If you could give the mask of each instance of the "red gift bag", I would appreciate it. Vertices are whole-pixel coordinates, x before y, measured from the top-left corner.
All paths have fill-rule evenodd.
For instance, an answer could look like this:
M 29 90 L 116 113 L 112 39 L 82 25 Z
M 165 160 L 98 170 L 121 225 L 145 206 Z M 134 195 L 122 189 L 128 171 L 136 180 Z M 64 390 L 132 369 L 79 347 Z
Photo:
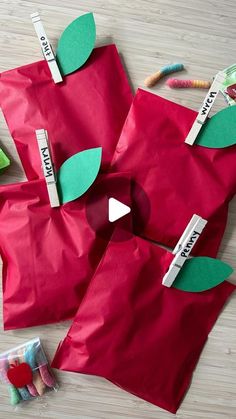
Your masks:
M 177 410 L 189 386 L 193 372 L 208 336 L 223 306 L 235 287 L 228 282 L 224 282 L 216 287 L 200 293 L 186 292 L 173 288 L 168 288 L 162 285 L 162 279 L 173 257 L 171 253 L 138 237 L 134 237 L 127 241 L 125 246 L 120 242 L 110 242 L 92 280 L 67 336 L 58 348 L 52 366 L 64 370 L 102 376 L 124 389 L 140 397 L 173 413 Z
M 96 267 L 106 247 L 115 225 L 120 225 L 125 230 L 130 230 L 130 217 L 126 216 L 114 223 L 108 223 L 108 199 L 110 195 L 130 206 L 129 196 L 130 182 L 128 176 L 117 174 L 99 176 L 87 193 L 80 198 L 56 208 L 50 208 L 45 180 L 39 180 L 9 185 L 0 186 L 0 250 L 3 262 L 3 295 L 4 329 L 13 329 L 50 323 L 68 319 L 74 316 Z
M 23 165 L 27 178 L 34 179 L 43 177 L 36 139 L 34 130 L 40 128 L 47 129 L 50 134 L 50 141 L 53 151 L 55 167 L 57 171 L 62 163 L 72 155 L 85 149 L 101 146 L 103 147 L 103 156 L 102 167 L 106 168 L 111 161 L 118 139 L 132 100 L 131 91 L 115 45 L 109 45 L 94 49 L 90 57 L 84 66 L 72 74 L 65 76 L 62 83 L 57 84 L 53 82 L 47 62 L 41 61 L 4 72 L 0 74 L 0 104 Z
M 139 213 L 134 215 L 134 228 L 136 233 L 150 239 L 174 248 L 174 246 L 191 217 L 195 213 L 209 221 L 192 254 L 216 257 L 226 224 L 229 203 L 236 191 L 236 173 L 235 166 L 236 146 L 219 149 L 210 149 L 199 145 L 189 146 L 184 141 L 196 117 L 196 112 L 151 93 L 139 89 L 132 105 L 120 137 L 112 165 L 112 170 L 126 171 L 130 172 L 132 177 L 143 190 L 142 194 L 134 186 L 133 195 L 139 203 Z

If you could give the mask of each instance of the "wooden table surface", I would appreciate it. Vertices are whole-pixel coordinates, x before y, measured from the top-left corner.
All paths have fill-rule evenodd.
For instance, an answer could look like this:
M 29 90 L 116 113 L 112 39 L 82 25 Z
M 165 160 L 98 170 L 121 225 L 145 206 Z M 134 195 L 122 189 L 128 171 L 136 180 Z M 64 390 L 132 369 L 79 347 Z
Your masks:
M 144 78 L 162 66 L 172 62 L 183 62 L 186 66 L 184 77 L 209 79 L 219 70 L 224 68 L 236 61 L 236 8 L 234 0 L 207 0 L 88 0 L 55 0 L 37 1 L 15 0 L 0 0 L 0 72 L 41 59 L 39 45 L 29 15 L 38 10 L 43 20 L 46 31 L 54 47 L 61 32 L 71 21 L 84 12 L 94 11 L 97 28 L 97 46 L 113 42 L 117 45 L 128 73 L 134 92 L 138 86 L 143 87 Z M 174 416 L 123 391 L 105 380 L 94 377 L 55 371 L 61 387 L 58 393 L 50 394 L 43 398 L 16 408 L 10 407 L 6 389 L 0 385 L 0 419 L 15 417 L 24 419 L 38 417 L 62 419 L 79 418 L 107 419 L 124 418 L 147 419 L 151 418 L 166 419 Z M 176 416 L 180 419 L 217 419 L 236 419 L 236 295 L 234 295 L 224 310 L 210 335 L 193 378 L 192 384 Z M 0 352 L 36 336 L 41 336 L 47 353 L 52 357 L 60 339 L 65 336 L 69 323 L 9 332 L 0 331 Z M 10 183 L 23 180 L 24 175 L 11 138 L 4 120 L 1 116 L 0 131 L 0 146 L 6 149 L 13 160 L 13 164 L 5 174 L 1 176 L 0 183 Z M 236 200 L 230 206 L 228 225 L 221 248 L 220 257 L 236 268 Z M 193 90 L 169 90 L 162 81 L 153 91 L 167 98 L 195 109 L 199 107 L 205 91 Z M 216 106 L 222 106 L 223 101 Z

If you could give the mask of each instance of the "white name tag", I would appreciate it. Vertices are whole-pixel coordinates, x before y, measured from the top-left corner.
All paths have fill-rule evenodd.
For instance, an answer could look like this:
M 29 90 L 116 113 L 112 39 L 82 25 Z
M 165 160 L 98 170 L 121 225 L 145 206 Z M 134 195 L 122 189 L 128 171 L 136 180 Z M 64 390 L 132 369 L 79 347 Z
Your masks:
M 32 22 L 34 25 L 34 27 L 40 43 L 44 58 L 48 63 L 50 71 L 51 71 L 52 77 L 55 83 L 58 83 L 63 81 L 60 71 L 55 58 L 54 53 L 51 46 L 38 13 L 34 13 L 32 14 L 31 15 Z

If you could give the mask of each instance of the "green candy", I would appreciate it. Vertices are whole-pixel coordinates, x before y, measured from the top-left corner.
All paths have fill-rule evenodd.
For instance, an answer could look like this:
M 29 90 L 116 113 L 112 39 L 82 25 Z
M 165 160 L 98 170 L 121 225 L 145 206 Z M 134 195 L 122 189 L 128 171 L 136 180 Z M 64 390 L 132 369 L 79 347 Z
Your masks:
M 8 385 L 8 389 L 10 397 L 10 404 L 14 406 L 15 405 L 19 404 L 20 403 L 22 399 L 17 389 L 17 388 L 12 385 Z

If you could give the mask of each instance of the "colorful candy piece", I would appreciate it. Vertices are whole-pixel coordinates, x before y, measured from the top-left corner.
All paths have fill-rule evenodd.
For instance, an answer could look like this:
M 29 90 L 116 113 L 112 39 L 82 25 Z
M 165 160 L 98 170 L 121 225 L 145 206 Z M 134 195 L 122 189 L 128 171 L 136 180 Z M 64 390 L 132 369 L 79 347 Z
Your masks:
M 20 395 L 23 400 L 30 400 L 32 398 L 30 393 L 29 392 L 26 387 L 24 387 L 16 389 L 19 391 Z
M 41 377 L 43 381 L 48 387 L 53 388 L 55 385 L 55 380 L 53 376 L 51 374 L 48 368 L 47 364 L 40 366 L 39 369 L 41 376 Z
M 9 381 L 7 375 L 7 370 L 8 366 L 7 361 L 6 359 L 0 359 L 0 374 L 2 378 L 8 386 L 8 389 L 10 397 L 10 404 L 13 405 L 17 405 L 22 399 L 16 387 L 13 386 Z
M 8 388 L 10 399 L 10 404 L 14 406 L 15 405 L 19 404 L 22 399 L 19 393 L 17 388 L 12 385 L 8 384 Z
M 32 370 L 35 370 L 37 367 L 36 359 L 35 354 L 36 348 L 35 350 L 34 344 L 28 346 L 25 352 L 24 357 L 25 362 L 26 362 L 31 366 Z
M 27 385 L 27 389 L 31 395 L 32 397 L 36 397 L 40 395 L 39 394 L 36 388 L 34 383 L 32 381 L 32 383 Z
M 44 394 L 46 387 L 45 383 L 42 380 L 40 373 L 37 371 L 36 371 L 33 376 L 33 383 L 40 397 L 41 396 Z
M 36 361 L 40 371 L 41 377 L 43 381 L 47 386 L 51 388 L 55 386 L 55 380 L 53 376 L 51 374 L 45 361 L 46 361 L 45 355 L 43 351 L 39 348 L 37 351 L 36 356 Z
M 33 371 L 33 381 L 35 380 L 34 379 L 35 375 L 39 374 L 38 371 L 34 371 L 37 367 L 35 356 L 35 345 L 33 344 L 30 345 L 29 344 L 24 354 L 24 359 L 31 367 Z M 32 382 L 31 384 L 27 386 L 27 388 L 30 393 L 33 397 L 39 396 L 39 394 L 35 385 L 34 382 Z M 36 382 L 38 382 L 38 378 L 37 377 Z
M 168 66 L 163 67 L 158 71 L 145 79 L 144 82 L 145 86 L 150 87 L 152 87 L 164 76 L 174 72 L 181 71 L 184 69 L 184 65 L 180 63 L 175 63 L 177 64 L 166 65 Z
M 185 80 L 181 79 L 169 78 L 166 83 L 170 88 L 198 88 L 209 89 L 212 83 L 210 81 L 198 80 Z

